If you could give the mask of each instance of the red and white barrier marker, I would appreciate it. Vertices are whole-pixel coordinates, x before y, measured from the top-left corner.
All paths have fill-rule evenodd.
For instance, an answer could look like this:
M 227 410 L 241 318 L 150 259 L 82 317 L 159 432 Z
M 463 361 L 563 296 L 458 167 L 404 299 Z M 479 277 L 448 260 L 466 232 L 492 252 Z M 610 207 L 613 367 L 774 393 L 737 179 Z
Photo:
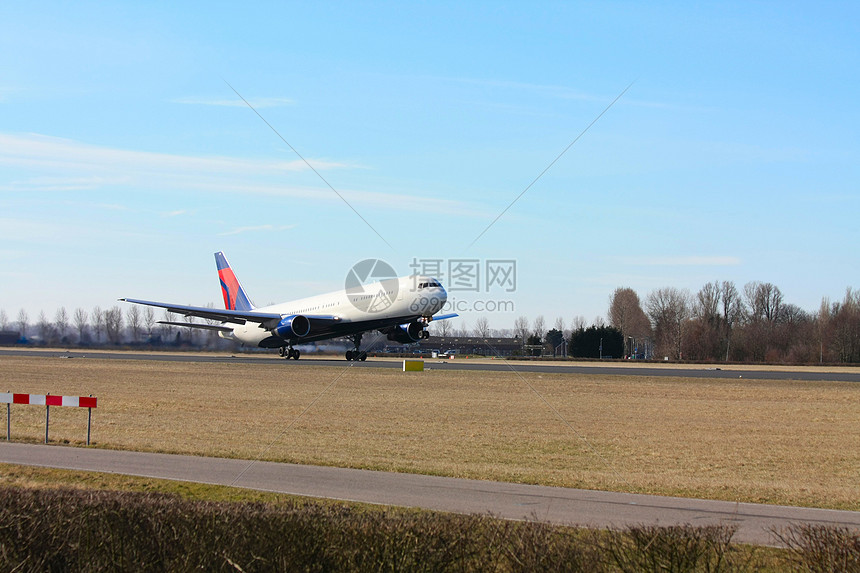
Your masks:
M 65 396 L 51 395 L 45 395 L 14 393 L 0 393 L 0 403 L 57 406 L 82 407 L 93 408 L 97 407 L 97 397 L 92 397 Z
M 87 445 L 90 445 L 92 408 L 97 408 L 97 397 L 46 395 L 15 393 L 0 393 L 0 403 L 7 403 L 7 441 L 11 441 L 11 404 L 44 405 L 46 408 L 46 422 L 45 443 L 48 443 L 49 417 L 50 406 L 78 407 L 88 408 L 87 441 Z

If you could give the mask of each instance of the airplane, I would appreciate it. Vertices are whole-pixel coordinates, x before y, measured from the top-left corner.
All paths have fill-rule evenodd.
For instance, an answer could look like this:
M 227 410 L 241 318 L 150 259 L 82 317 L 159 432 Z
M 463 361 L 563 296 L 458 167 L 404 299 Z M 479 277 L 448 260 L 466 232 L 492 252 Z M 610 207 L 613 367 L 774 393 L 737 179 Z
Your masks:
M 352 273 L 353 281 L 347 280 L 347 287 L 343 290 L 258 308 L 251 301 L 223 253 L 218 251 L 215 256 L 225 309 L 182 305 L 127 298 L 117 299 L 124 302 L 163 308 L 176 314 L 204 318 L 221 324 L 158 321 L 162 324 L 218 331 L 220 337 L 263 348 L 278 348 L 281 357 L 298 360 L 301 354 L 293 345 L 344 337 L 351 337 L 355 349 L 346 352 L 346 359 L 365 361 L 368 353 L 359 349 L 363 333 L 377 330 L 390 340 L 404 345 L 430 337 L 427 327 L 431 321 L 453 318 L 458 314 L 437 315 L 447 301 L 447 294 L 441 283 L 433 277 L 418 275 L 393 278 L 393 273 L 377 272 L 376 263 L 389 270 L 385 263 L 370 259 L 356 265 L 351 272 L 366 277 L 383 276 L 382 280 L 364 285 Z

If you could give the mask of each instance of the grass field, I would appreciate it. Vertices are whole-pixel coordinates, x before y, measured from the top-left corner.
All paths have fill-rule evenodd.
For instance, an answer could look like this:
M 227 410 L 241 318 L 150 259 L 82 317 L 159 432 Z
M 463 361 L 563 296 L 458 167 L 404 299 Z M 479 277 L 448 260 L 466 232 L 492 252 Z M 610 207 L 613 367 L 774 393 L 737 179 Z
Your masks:
M 438 368 L 422 373 L 404 373 L 396 370 L 263 363 L 255 365 L 0 357 L 0 391 L 99 396 L 99 406 L 93 415 L 93 441 L 101 447 L 260 459 L 670 495 L 860 510 L 860 388 L 857 384 L 743 380 L 719 381 L 648 377 L 446 371 Z M 84 442 L 86 429 L 85 409 L 51 408 L 51 437 L 53 441 Z M 44 407 L 12 406 L 13 440 L 40 441 L 44 436 Z

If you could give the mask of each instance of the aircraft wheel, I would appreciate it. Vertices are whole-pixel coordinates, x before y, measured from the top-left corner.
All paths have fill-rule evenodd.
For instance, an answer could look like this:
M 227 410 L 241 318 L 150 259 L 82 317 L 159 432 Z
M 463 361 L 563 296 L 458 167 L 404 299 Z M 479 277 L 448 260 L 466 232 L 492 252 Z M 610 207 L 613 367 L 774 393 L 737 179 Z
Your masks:
M 354 356 L 353 351 L 347 351 L 346 354 L 346 360 L 351 361 L 355 358 L 352 357 Z
M 359 355 L 358 359 L 363 362 L 364 361 L 366 361 L 367 357 L 367 353 L 365 352 L 361 352 Z
M 300 352 L 297 348 L 294 352 L 294 358 L 295 360 L 299 360 L 301 352 L 300 354 Z
M 282 346 L 283 347 L 280 347 L 278 351 L 280 357 L 284 357 L 285 355 L 286 348 Z

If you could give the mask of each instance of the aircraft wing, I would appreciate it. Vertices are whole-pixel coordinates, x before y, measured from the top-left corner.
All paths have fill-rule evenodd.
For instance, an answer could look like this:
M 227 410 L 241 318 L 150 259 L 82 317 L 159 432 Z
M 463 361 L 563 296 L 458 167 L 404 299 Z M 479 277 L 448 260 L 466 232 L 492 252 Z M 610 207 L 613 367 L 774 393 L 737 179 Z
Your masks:
M 439 315 L 431 317 L 432 322 L 433 321 L 444 320 L 457 317 L 460 316 L 456 313 L 449 313 L 451 314 Z
M 158 321 L 157 324 L 162 324 L 182 327 L 186 327 L 209 330 L 228 332 L 232 332 L 234 328 L 221 325 L 213 325 L 197 323 L 192 323 L 176 321 Z
M 282 315 L 275 313 L 267 313 L 252 311 L 228 310 L 205 307 L 190 306 L 126 298 L 121 298 L 120 301 L 164 308 L 171 312 L 187 316 L 192 316 L 224 322 L 243 324 L 247 322 L 264 323 L 281 320 Z

